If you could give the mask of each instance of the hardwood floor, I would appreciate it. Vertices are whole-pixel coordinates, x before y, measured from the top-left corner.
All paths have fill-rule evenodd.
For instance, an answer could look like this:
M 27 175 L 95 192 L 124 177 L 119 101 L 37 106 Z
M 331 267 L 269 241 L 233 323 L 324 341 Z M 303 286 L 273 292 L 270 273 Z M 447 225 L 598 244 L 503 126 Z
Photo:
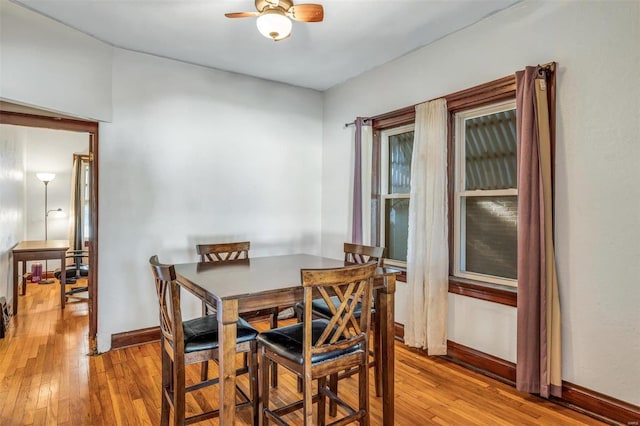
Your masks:
M 161 367 L 159 344 L 155 343 L 112 351 L 98 356 L 87 357 L 88 310 L 86 302 L 69 303 L 63 312 L 59 307 L 58 285 L 29 284 L 26 298 L 21 296 L 19 316 L 13 319 L 6 338 L 0 340 L 0 425 L 134 425 L 159 424 Z M 398 343 L 396 359 L 396 425 L 405 426 L 434 424 L 465 425 L 597 425 L 603 424 L 589 417 L 552 403 L 517 391 L 511 387 L 439 358 L 428 358 Z M 272 391 L 271 398 L 274 403 L 290 402 L 299 398 L 293 376 L 283 372 L 277 389 Z M 193 414 L 204 407 L 217 405 L 217 387 L 189 395 L 187 402 L 187 410 Z M 355 401 L 357 384 L 355 376 L 340 383 L 340 393 Z M 381 399 L 371 396 L 372 425 L 380 425 Z M 250 424 L 250 410 L 245 408 L 237 413 L 243 424 Z M 199 366 L 192 366 L 188 371 L 188 380 L 195 381 L 199 376 Z M 216 419 L 201 424 L 219 424 Z M 302 418 L 291 415 L 293 423 Z M 243 377 L 241 385 L 247 386 Z

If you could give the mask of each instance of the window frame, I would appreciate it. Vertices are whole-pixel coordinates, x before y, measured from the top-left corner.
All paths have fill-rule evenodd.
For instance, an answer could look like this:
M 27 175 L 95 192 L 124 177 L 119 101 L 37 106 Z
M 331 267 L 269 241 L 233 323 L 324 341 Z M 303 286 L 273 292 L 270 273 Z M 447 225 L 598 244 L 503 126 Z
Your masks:
M 380 219 L 378 223 L 378 231 L 379 235 L 378 244 L 387 248 L 385 255 L 389 252 L 387 243 L 385 238 L 386 234 L 386 204 L 388 200 L 399 199 L 406 199 L 410 201 L 410 193 L 389 193 L 389 137 L 408 132 L 415 131 L 415 123 L 412 123 L 389 128 L 382 131 L 380 135 L 380 161 L 379 165 L 380 175 L 380 194 L 379 211 L 378 216 Z M 406 261 L 401 261 L 385 257 L 384 261 L 386 265 L 406 269 Z
M 447 102 L 448 118 L 448 200 L 449 206 L 454 206 L 455 178 L 455 142 L 454 137 L 455 113 L 463 110 L 476 108 L 481 106 L 511 99 L 515 99 L 516 91 L 515 75 L 508 76 L 444 96 Z M 517 289 L 513 287 L 503 286 L 454 276 L 454 214 L 453 209 L 449 207 L 449 219 L 448 223 L 449 229 L 449 293 L 461 295 L 504 305 L 513 307 L 517 307 Z
M 479 282 L 513 287 L 517 287 L 517 279 L 512 279 L 463 270 L 462 265 L 466 254 L 463 239 L 466 232 L 466 224 L 462 219 L 465 213 L 462 202 L 464 198 L 490 196 L 518 196 L 518 187 L 513 188 L 494 190 L 466 190 L 466 141 L 465 120 L 510 110 L 516 109 L 516 102 L 514 98 L 459 111 L 453 114 L 454 126 L 455 171 L 454 194 L 454 201 L 452 206 L 454 211 L 454 251 L 454 259 L 452 275 L 459 278 L 467 279 Z
M 382 186 L 381 177 L 382 134 L 384 131 L 409 125 L 415 127 L 415 106 L 411 106 L 376 116 L 371 119 L 371 123 L 373 136 L 372 155 L 371 188 L 371 244 L 381 246 L 381 228 L 380 223 L 383 215 L 381 215 L 382 199 L 381 190 Z M 396 278 L 400 281 L 406 281 L 406 261 L 403 266 L 398 266 L 391 260 L 385 258 L 384 261 L 385 266 L 390 266 L 394 263 L 393 268 L 397 268 L 400 271 Z

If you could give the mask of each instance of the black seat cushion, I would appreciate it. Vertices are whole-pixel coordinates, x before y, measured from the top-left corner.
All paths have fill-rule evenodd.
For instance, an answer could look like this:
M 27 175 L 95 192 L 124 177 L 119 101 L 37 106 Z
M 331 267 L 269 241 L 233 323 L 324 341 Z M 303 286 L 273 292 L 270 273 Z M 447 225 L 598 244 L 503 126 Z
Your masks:
M 312 302 L 312 308 L 313 312 L 327 318 L 331 318 L 333 315 L 324 299 L 314 299 Z M 356 306 L 355 305 L 354 316 L 357 318 L 359 318 L 361 314 L 362 306 L 361 302 L 358 302 Z M 337 296 L 333 296 L 331 299 L 333 303 L 335 308 L 338 309 L 341 304 Z M 299 309 L 304 309 L 304 304 L 299 304 Z M 375 309 L 373 307 L 370 312 L 375 313 Z
M 272 351 L 279 355 L 299 364 L 303 364 L 303 345 L 304 323 L 298 323 L 289 326 L 273 329 L 260 333 L 257 338 L 259 343 L 267 347 Z M 361 345 L 359 344 L 345 349 L 329 352 L 312 356 L 312 363 L 318 363 L 356 352 L 361 350 Z M 314 345 L 315 344 L 330 321 L 324 319 L 320 319 L 312 321 L 312 336 Z M 343 336 L 338 340 L 344 340 Z
M 218 322 L 216 314 L 202 317 L 183 322 L 185 353 L 188 353 L 203 350 L 216 349 L 219 347 L 218 334 Z M 240 318 L 237 323 L 237 338 L 236 343 L 241 343 L 256 339 L 259 332 L 247 322 Z

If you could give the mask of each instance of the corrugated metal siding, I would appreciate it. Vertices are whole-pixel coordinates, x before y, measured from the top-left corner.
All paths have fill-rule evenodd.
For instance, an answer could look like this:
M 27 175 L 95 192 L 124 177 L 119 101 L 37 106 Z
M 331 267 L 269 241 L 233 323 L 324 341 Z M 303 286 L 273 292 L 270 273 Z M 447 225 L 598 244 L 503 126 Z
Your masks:
M 411 162 L 413 147 L 414 131 L 410 131 L 389 137 L 389 176 L 388 180 L 389 184 L 388 192 L 391 194 L 398 193 L 410 193 Z
M 465 145 L 466 167 L 466 190 L 482 190 L 515 188 L 517 183 L 516 164 L 516 109 L 465 120 L 465 127 L 466 136 Z

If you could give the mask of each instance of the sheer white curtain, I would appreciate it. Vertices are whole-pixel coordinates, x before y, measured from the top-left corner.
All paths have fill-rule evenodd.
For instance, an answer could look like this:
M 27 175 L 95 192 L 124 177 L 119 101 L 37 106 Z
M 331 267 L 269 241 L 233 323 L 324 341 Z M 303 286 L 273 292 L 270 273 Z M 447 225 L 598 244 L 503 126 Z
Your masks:
M 427 349 L 429 355 L 446 355 L 447 329 L 448 265 L 447 196 L 447 114 L 446 99 L 436 99 L 416 106 L 416 115 L 413 152 L 411 168 L 411 183 L 407 261 L 408 307 L 408 319 L 405 329 L 405 343 L 410 346 Z
M 372 156 L 373 133 L 369 120 L 369 124 L 362 125 L 361 145 L 362 183 L 362 242 L 365 245 L 371 245 L 371 208 Z

